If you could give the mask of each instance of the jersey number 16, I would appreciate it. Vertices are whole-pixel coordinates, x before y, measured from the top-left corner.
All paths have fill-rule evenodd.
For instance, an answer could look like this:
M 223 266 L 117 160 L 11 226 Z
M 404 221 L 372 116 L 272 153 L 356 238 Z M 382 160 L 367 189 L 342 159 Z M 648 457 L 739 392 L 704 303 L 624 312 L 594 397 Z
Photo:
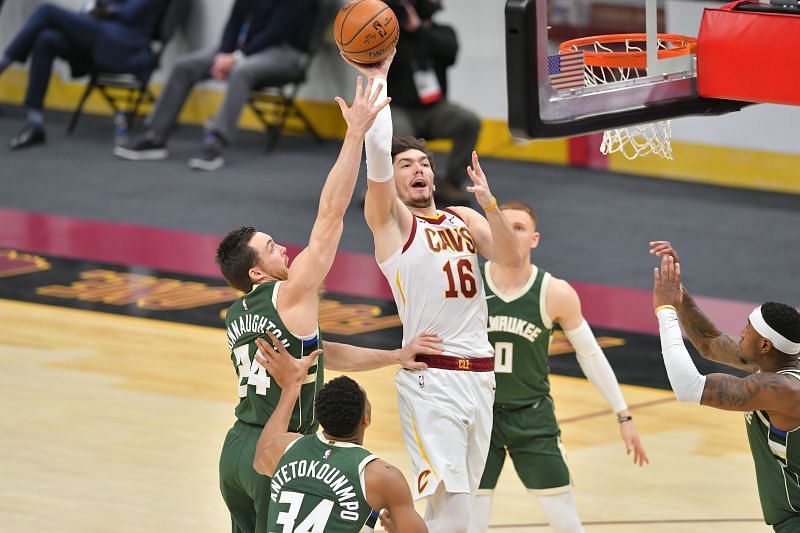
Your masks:
M 456 273 L 459 281 L 461 295 L 467 298 L 471 298 L 475 296 L 477 292 L 477 284 L 473 272 L 472 262 L 468 259 L 464 258 L 457 261 L 454 269 L 452 262 L 448 260 L 442 268 L 447 278 L 448 284 L 448 288 L 445 292 L 445 298 L 455 298 L 459 296 L 459 292 L 456 283 Z

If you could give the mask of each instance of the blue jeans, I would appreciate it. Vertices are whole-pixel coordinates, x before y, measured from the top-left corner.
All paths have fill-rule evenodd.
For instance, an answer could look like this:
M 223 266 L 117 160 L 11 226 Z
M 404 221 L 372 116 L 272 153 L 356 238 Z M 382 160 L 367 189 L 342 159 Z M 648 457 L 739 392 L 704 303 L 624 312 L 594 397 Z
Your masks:
M 90 56 L 99 31 L 99 20 L 50 4 L 44 4 L 37 9 L 9 45 L 5 53 L 12 60 L 24 62 L 31 56 L 29 80 L 24 103 L 29 109 L 41 110 L 51 74 L 53 60 L 58 57 L 68 60 Z

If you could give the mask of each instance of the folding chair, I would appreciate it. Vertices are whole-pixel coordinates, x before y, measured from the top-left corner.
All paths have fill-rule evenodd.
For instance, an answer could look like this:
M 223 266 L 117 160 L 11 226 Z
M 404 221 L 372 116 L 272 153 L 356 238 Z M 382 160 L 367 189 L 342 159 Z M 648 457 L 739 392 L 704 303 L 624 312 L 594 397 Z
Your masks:
M 320 47 L 327 31 L 331 26 L 334 17 L 340 6 L 340 2 L 336 0 L 320 0 L 311 38 L 305 59 L 296 72 L 280 80 L 271 80 L 269 84 L 257 86 L 250 94 L 249 106 L 265 129 L 267 137 L 267 152 L 274 149 L 284 128 L 287 118 L 292 117 L 298 119 L 319 144 L 324 141 L 307 116 L 295 103 L 296 96 L 301 86 L 306 80 L 309 66 L 314 56 Z
M 114 73 L 98 71 L 94 66 L 89 66 L 89 74 L 90 78 L 68 125 L 67 132 L 71 134 L 76 126 L 86 101 L 92 92 L 97 88 L 114 112 L 124 111 L 129 125 L 132 125 L 142 104 L 155 102 L 155 97 L 149 87 L 149 81 L 154 71 L 159 67 L 161 57 L 166 46 L 181 23 L 186 17 L 191 4 L 191 0 L 167 0 L 163 8 L 160 21 L 151 39 L 152 63 L 146 74 L 142 78 L 130 73 Z M 123 95 L 116 94 L 108 89 L 125 91 Z

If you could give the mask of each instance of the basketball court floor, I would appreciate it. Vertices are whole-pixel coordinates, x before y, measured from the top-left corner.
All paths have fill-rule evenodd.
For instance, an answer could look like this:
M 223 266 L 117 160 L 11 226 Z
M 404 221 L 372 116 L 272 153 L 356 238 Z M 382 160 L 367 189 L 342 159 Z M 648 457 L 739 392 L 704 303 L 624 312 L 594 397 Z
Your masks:
M 63 135 L 64 116 L 53 115 L 50 145 L 35 151 L 3 155 L 0 170 L 0 379 L 0 531 L 218 532 L 227 530 L 230 522 L 217 488 L 217 460 L 224 436 L 233 419 L 235 376 L 226 347 L 219 314 L 236 295 L 223 284 L 212 262 L 218 237 L 240 224 L 260 225 L 296 253 L 308 237 L 323 176 L 336 156 L 337 142 L 320 148 L 304 138 L 287 138 L 273 155 L 261 152 L 262 138 L 248 133 L 230 154 L 230 166 L 215 174 L 195 174 L 184 167 L 200 133 L 189 128 L 178 133 L 169 162 L 139 165 L 115 160 L 110 154 L 110 120 L 90 116 L 71 139 Z M 723 328 L 737 334 L 754 303 L 772 299 L 798 304 L 800 290 L 794 281 L 800 213 L 796 197 L 632 177 L 558 167 L 489 160 L 484 165 L 497 196 L 532 201 L 539 212 L 542 247 L 533 255 L 539 265 L 577 284 L 588 320 L 594 327 L 621 382 L 652 464 L 640 469 L 625 454 L 616 423 L 599 394 L 580 375 L 569 345 L 559 337 L 553 345 L 553 393 L 574 480 L 579 511 L 588 532 L 764 532 L 742 415 L 679 404 L 667 388 L 648 291 L 654 259 L 646 254 L 649 239 L 671 238 L 682 255 L 686 283 Z M 400 342 L 399 324 L 385 285 L 370 255 L 371 245 L 361 213 L 355 206 L 347 216 L 345 236 L 324 297 L 320 324 L 331 339 L 389 348 Z M 365 446 L 410 474 L 410 463 L 402 443 L 393 387 L 394 368 L 353 375 L 365 387 L 373 405 L 373 422 Z M 496 495 L 491 532 L 548 531 L 542 516 L 507 464 Z M 0 136 L 9 138 L 19 125 L 17 108 L 3 107 Z

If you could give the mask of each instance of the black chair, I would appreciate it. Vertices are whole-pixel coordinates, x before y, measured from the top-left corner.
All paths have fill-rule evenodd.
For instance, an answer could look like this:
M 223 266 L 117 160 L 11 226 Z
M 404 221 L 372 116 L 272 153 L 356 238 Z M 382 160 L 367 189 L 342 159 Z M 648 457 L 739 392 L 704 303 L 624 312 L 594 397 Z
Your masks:
M 331 27 L 333 19 L 342 4 L 339 0 L 320 0 L 316 17 L 306 56 L 297 71 L 280 80 L 272 80 L 268 83 L 256 86 L 250 94 L 249 106 L 265 129 L 267 137 L 267 151 L 274 149 L 286 124 L 286 120 L 291 117 L 297 119 L 303 124 L 305 131 L 311 134 L 318 143 L 322 144 L 323 140 L 307 116 L 295 103 L 296 96 L 300 88 L 307 78 L 308 68 L 321 45 L 327 32 Z
M 153 73 L 159 66 L 164 49 L 177 30 L 181 23 L 186 19 L 188 11 L 191 6 L 191 0 L 167 0 L 164 5 L 160 20 L 155 33 L 151 38 L 152 60 L 151 66 L 143 77 L 128 73 L 115 73 L 98 71 L 94 66 L 88 66 L 89 81 L 68 125 L 67 132 L 71 134 L 76 126 L 86 101 L 92 92 L 97 88 L 114 112 L 124 111 L 130 126 L 138 115 L 142 103 L 155 103 L 155 97 L 148 86 Z M 124 91 L 122 96 L 114 91 Z

